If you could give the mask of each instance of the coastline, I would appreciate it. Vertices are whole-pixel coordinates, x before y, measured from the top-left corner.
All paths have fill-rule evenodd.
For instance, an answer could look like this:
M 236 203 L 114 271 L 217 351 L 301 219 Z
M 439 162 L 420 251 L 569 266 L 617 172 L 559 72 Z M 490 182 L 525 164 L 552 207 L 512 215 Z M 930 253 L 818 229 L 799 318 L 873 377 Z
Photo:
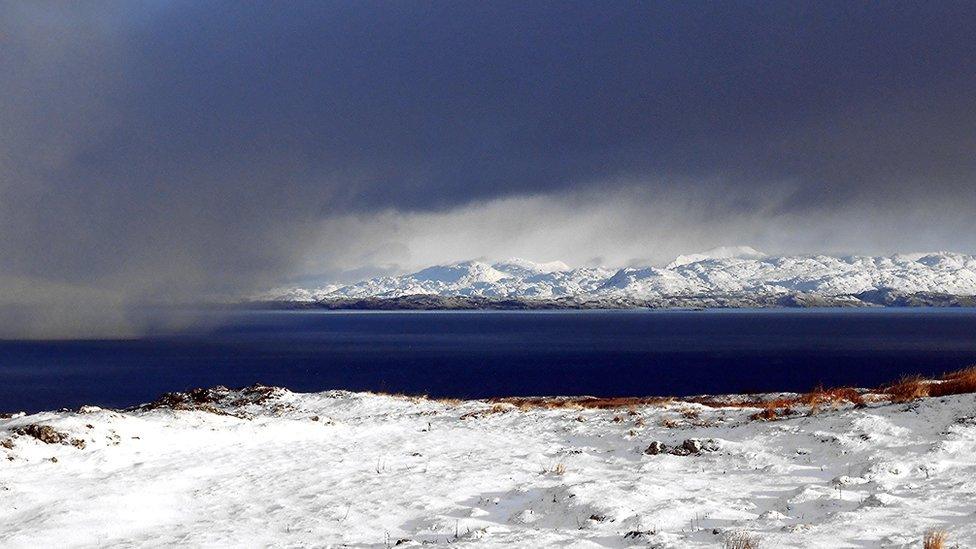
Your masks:
M 907 293 L 890 290 L 873 290 L 857 294 L 827 295 L 806 293 L 754 294 L 755 293 L 662 296 L 657 298 L 593 297 L 567 297 L 552 299 L 506 298 L 474 296 L 416 294 L 393 297 L 329 298 L 316 301 L 282 300 L 249 300 L 231 305 L 268 309 L 381 310 L 606 310 L 629 309 L 721 309 L 744 308 L 859 308 L 880 307 L 901 308 L 910 307 L 919 308 L 976 307 L 976 296 L 925 292 Z

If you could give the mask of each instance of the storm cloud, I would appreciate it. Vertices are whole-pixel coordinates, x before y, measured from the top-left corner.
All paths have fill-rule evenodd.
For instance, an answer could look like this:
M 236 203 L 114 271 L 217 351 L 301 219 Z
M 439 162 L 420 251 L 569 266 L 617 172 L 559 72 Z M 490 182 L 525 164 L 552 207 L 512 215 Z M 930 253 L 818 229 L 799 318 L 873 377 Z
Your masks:
M 828 251 L 878 253 L 936 248 L 976 251 L 976 113 L 971 100 L 976 84 L 976 7 L 971 3 L 599 2 L 291 2 L 287 3 L 189 2 L 3 2 L 0 19 L 0 310 L 7 311 L 4 334 L 119 333 L 130 303 L 191 301 L 240 294 L 285 281 L 415 266 L 427 261 L 503 255 L 621 264 L 724 244 L 750 244 L 784 253 Z

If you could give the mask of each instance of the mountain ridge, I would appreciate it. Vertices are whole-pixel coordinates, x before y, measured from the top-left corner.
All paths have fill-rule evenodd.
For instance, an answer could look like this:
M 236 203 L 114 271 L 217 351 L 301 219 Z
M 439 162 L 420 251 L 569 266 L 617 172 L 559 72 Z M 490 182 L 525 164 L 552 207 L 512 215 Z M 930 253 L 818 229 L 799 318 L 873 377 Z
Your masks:
M 522 259 L 512 259 L 491 263 L 474 260 L 432 266 L 405 275 L 378 277 L 346 285 L 331 285 L 316 289 L 288 288 L 271 291 L 259 297 L 260 301 L 327 301 L 377 299 L 399 299 L 408 296 L 434 296 L 442 298 L 481 298 L 489 300 L 570 301 L 582 302 L 647 301 L 652 302 L 716 296 L 750 296 L 764 302 L 793 295 L 835 298 L 881 292 L 902 296 L 921 295 L 976 296 L 976 256 L 943 251 L 885 256 L 835 256 L 823 254 L 770 256 L 745 246 L 680 256 L 665 267 L 639 266 L 611 269 L 604 267 L 571 267 L 561 262 L 538 263 Z

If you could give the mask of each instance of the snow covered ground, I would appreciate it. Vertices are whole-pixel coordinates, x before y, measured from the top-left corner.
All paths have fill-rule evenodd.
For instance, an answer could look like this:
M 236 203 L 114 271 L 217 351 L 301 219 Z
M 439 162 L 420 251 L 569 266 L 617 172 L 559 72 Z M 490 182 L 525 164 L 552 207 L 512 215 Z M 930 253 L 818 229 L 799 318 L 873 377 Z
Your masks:
M 473 547 L 717 547 L 733 536 L 749 536 L 763 547 L 920 547 L 923 533 L 934 528 L 949 532 L 948 546 L 976 547 L 976 395 L 965 394 L 898 404 L 874 403 L 862 408 L 829 409 L 775 421 L 749 419 L 757 409 L 707 406 L 677 401 L 610 409 L 522 407 L 478 401 L 448 402 L 335 391 L 309 395 L 261 387 L 241 391 L 205 390 L 194 397 L 170 398 L 142 410 L 119 411 L 91 408 L 0 419 L 0 542 L 1 547 L 187 546 L 290 546 L 406 547 L 429 543 Z
M 909 294 L 928 292 L 963 296 L 976 295 L 976 256 L 945 252 L 918 254 L 900 254 L 889 257 L 850 256 L 838 257 L 824 255 L 772 257 L 745 246 L 717 249 L 698 254 L 682 255 L 665 267 L 629 267 L 615 270 L 602 267 L 571 268 L 561 262 L 539 263 L 516 259 L 490 264 L 472 261 L 429 267 L 414 273 L 376 278 L 344 286 L 330 285 L 318 289 L 280 288 L 254 297 L 259 300 L 308 301 L 351 298 L 395 298 L 409 295 L 474 296 L 494 298 L 542 299 L 575 298 L 580 299 L 649 298 L 722 294 L 777 295 L 796 293 L 837 296 L 887 289 Z

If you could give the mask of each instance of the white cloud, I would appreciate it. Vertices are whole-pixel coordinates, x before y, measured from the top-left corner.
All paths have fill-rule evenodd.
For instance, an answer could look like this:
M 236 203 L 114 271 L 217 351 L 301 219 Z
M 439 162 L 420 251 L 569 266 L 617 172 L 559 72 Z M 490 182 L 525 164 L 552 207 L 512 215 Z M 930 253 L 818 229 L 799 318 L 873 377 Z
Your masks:
M 782 206 L 790 197 L 792 186 L 782 184 L 779 191 L 751 195 L 733 192 L 729 185 L 698 185 L 678 196 L 657 196 L 651 191 L 635 185 L 604 192 L 592 190 L 491 200 L 443 212 L 409 213 L 387 211 L 371 215 L 344 215 L 323 221 L 320 241 L 311 247 L 300 267 L 301 273 L 340 273 L 358 269 L 357 273 L 407 271 L 428 265 L 477 258 L 496 260 L 515 256 L 540 261 L 561 260 L 573 265 L 600 264 L 613 267 L 637 264 L 666 264 L 678 255 L 722 246 L 748 245 L 772 254 L 823 253 L 884 254 L 950 248 L 954 251 L 972 252 L 976 243 L 968 217 L 946 207 L 938 224 L 930 223 L 932 214 L 941 210 L 936 204 L 907 204 L 899 208 L 858 205 L 827 211 L 785 212 Z

